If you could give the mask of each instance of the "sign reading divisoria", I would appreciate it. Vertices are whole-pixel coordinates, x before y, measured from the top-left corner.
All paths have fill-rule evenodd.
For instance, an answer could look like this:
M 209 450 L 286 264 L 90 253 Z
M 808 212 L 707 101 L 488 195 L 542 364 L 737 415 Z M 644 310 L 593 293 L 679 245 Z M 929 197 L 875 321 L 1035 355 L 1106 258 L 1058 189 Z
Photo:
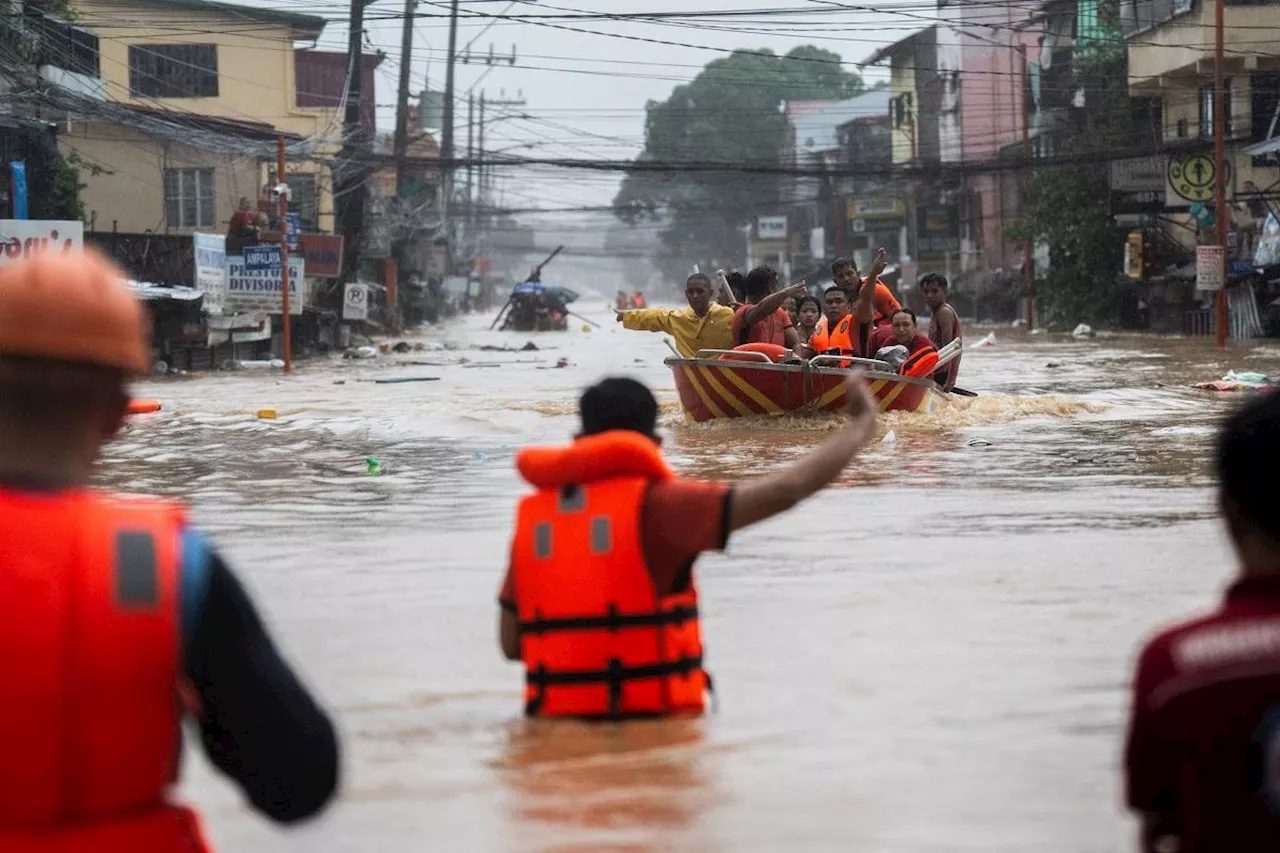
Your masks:
M 281 314 L 282 274 L 281 266 L 266 266 L 255 268 L 246 265 L 244 255 L 228 255 L 225 309 L 238 313 L 257 311 L 273 314 Z M 288 263 L 289 273 L 290 315 L 303 313 L 304 292 L 305 259 L 291 256 Z

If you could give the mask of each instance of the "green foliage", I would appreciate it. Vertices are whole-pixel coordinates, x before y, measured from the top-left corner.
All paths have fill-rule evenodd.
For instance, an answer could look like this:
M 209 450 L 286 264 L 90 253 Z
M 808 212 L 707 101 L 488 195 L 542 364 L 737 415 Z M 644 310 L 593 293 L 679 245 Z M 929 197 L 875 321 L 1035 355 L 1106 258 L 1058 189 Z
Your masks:
M 864 89 L 860 76 L 842 70 L 839 55 L 811 46 L 801 46 L 781 57 L 768 50 L 738 51 L 710 63 L 691 83 L 676 87 L 667 101 L 647 104 L 646 145 L 637 162 L 731 163 L 735 165 L 776 166 L 784 138 L 785 121 L 780 109 L 784 101 L 850 98 Z M 690 262 L 726 264 L 744 253 L 741 226 L 776 207 L 778 176 L 736 173 L 728 170 L 673 174 L 632 170 L 626 175 L 614 200 L 615 215 L 629 224 L 664 218 L 670 223 L 662 236 L 665 252 L 656 262 L 667 274 L 687 273 Z
M 1036 283 L 1036 308 L 1049 328 L 1069 328 L 1081 322 L 1099 326 L 1115 325 L 1122 312 L 1124 295 L 1117 281 L 1123 260 L 1125 230 L 1116 226 L 1109 209 L 1109 175 L 1106 159 L 1033 170 L 1025 194 L 1026 218 L 1006 231 L 1016 241 L 1029 238 L 1047 243 L 1049 250 L 1049 272 Z M 1131 130 L 1127 81 L 1127 59 L 1123 53 L 1102 51 L 1086 56 L 1077 56 L 1077 83 L 1088 95 L 1081 122 L 1074 131 L 1057 139 L 1057 154 L 1104 153 L 1124 145 Z
M 106 172 L 100 167 L 83 161 L 74 151 L 65 156 L 61 155 L 50 139 L 46 144 L 33 146 L 26 159 L 28 182 L 28 212 L 31 219 L 84 219 L 85 213 L 81 193 L 85 185 L 81 180 L 80 168 L 97 175 Z

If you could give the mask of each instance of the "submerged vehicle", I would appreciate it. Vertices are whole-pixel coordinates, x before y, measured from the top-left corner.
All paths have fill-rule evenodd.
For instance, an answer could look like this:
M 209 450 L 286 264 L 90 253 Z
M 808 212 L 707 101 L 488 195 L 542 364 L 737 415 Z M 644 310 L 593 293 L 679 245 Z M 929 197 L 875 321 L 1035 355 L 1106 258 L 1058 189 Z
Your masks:
M 523 332 L 538 331 L 561 331 L 567 329 L 568 305 L 580 298 L 577 293 L 566 288 L 547 286 L 536 280 L 529 280 L 515 286 L 508 302 L 508 309 L 500 329 Z

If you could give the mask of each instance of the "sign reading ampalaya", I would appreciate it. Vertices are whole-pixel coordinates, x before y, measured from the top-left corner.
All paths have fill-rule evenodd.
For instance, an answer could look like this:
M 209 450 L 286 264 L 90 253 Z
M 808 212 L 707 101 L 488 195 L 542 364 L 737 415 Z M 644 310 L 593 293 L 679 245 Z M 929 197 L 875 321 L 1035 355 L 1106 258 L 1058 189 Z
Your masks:
M 77 220 L 70 221 L 54 220 L 21 220 L 1 219 L 0 224 L 0 265 L 5 265 L 23 257 L 49 250 L 67 252 L 83 250 L 83 223 Z
M 237 312 L 259 311 L 274 314 L 281 314 L 282 277 L 280 268 L 251 269 L 246 267 L 244 255 L 228 255 L 227 260 L 227 286 L 226 309 Z M 303 314 L 305 263 L 303 258 L 291 256 L 289 260 L 290 315 Z

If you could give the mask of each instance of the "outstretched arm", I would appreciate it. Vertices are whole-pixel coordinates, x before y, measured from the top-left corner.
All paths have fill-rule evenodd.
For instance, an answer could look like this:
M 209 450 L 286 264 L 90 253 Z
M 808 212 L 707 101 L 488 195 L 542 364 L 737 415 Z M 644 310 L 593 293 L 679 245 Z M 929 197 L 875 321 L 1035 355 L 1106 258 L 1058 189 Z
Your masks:
M 633 309 L 623 312 L 618 312 L 617 319 L 625 329 L 672 333 L 670 319 L 672 311 L 668 309 L 654 308 L 656 309 Z
M 780 308 L 788 297 L 802 297 L 807 290 L 807 285 L 803 282 L 776 291 L 756 304 L 748 307 L 744 315 L 743 328 L 750 328 L 771 315 Z
M 198 720 L 205 752 L 214 765 L 237 783 L 257 811 L 279 823 L 293 823 L 315 815 L 331 800 L 338 784 L 339 748 L 333 724 L 292 671 L 270 639 L 248 595 L 222 560 L 212 552 L 208 557 L 202 605 L 185 647 L 184 670 L 198 698 Z
M 879 276 L 883 271 L 886 265 L 886 250 L 882 247 L 877 253 L 871 270 L 861 286 L 854 312 L 857 321 L 861 324 L 871 323 L 874 318 L 875 307 L 874 300 L 876 286 L 879 282 Z
M 800 455 L 792 466 L 779 472 L 752 479 L 735 487 L 729 524 L 731 530 L 738 530 L 783 512 L 820 490 L 838 477 L 860 449 L 868 442 L 874 433 L 877 417 L 877 406 L 860 375 L 854 375 L 845 383 L 850 423 L 816 449 Z

